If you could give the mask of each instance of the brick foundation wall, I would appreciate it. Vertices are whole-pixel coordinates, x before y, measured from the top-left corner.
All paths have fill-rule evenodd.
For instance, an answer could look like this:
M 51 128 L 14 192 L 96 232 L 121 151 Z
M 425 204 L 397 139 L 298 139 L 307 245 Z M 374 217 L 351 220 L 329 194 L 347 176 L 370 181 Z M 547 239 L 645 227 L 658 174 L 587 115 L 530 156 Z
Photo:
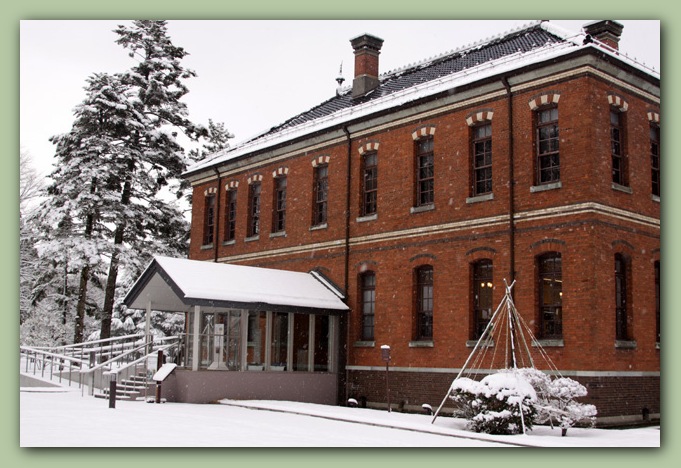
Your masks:
M 644 413 L 651 422 L 660 418 L 660 376 L 608 376 L 598 377 L 570 376 L 587 388 L 588 396 L 578 401 L 595 405 L 598 412 L 596 425 L 603 426 L 644 423 Z M 421 404 L 429 404 L 435 410 L 439 407 L 449 387 L 456 376 L 456 372 L 403 372 L 390 370 L 389 375 L 390 398 L 392 410 L 403 409 L 407 411 L 417 412 L 422 410 Z M 386 408 L 386 370 L 349 370 L 348 398 L 354 398 L 367 407 Z M 446 400 L 441 414 L 451 415 L 452 408 Z

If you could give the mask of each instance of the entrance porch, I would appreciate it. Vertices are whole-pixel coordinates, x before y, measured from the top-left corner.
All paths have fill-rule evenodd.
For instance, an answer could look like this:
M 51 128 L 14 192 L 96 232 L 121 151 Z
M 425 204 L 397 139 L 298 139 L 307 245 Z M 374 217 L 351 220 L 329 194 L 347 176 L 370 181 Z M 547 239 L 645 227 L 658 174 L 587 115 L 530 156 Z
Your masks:
M 226 398 L 235 399 L 273 399 L 337 404 L 339 315 L 348 312 L 342 294 L 325 278 L 317 272 L 303 273 L 162 257 L 156 257 L 124 298 L 128 308 L 147 310 L 147 328 L 152 310 L 185 313 L 185 335 L 178 352 L 173 358 L 179 366 L 163 385 L 163 396 L 169 401 L 204 403 Z

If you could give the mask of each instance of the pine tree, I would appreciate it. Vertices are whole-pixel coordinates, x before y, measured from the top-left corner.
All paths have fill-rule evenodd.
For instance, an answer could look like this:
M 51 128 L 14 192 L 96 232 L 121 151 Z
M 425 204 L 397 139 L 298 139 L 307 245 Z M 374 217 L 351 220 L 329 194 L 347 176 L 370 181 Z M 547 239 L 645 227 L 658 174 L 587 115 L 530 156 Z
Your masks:
M 126 140 L 126 154 L 122 157 L 110 183 L 120 195 L 115 204 L 113 244 L 105 290 L 100 337 L 106 338 L 110 336 L 120 264 L 136 264 L 130 273 L 139 268 L 140 255 L 136 257 L 125 254 L 132 251 L 139 254 L 157 252 L 163 247 L 168 251 L 182 251 L 186 224 L 177 205 L 170 204 L 166 195 L 174 193 L 177 201 L 182 195 L 179 179 L 186 167 L 187 159 L 182 148 L 175 139 L 178 129 L 193 139 L 206 132 L 204 128 L 193 125 L 189 120 L 186 105 L 179 100 L 189 91 L 183 81 L 196 75 L 193 71 L 183 68 L 179 61 L 188 54 L 181 48 L 173 45 L 168 35 L 166 21 L 134 21 L 132 27 L 119 26 L 115 31 L 120 37 L 116 42 L 128 50 L 130 56 L 138 60 L 138 64 L 120 75 L 121 82 L 125 84 L 132 94 L 135 123 L 140 125 L 131 131 Z
M 42 240 L 40 244 L 43 256 L 49 259 L 63 259 L 65 280 L 70 269 L 77 272 L 77 295 L 75 317 L 74 342 L 83 342 L 85 313 L 89 302 L 88 284 L 98 272 L 101 276 L 105 256 L 110 255 L 109 226 L 111 216 L 107 214 L 114 196 L 109 189 L 116 160 L 126 153 L 124 141 L 131 125 L 130 114 L 134 112 L 130 104 L 126 88 L 114 75 L 96 74 L 87 79 L 86 98 L 74 111 L 75 118 L 70 132 L 50 138 L 56 146 L 56 168 L 51 175 L 52 183 L 47 190 L 48 197 L 40 207 L 37 214 L 41 224 Z

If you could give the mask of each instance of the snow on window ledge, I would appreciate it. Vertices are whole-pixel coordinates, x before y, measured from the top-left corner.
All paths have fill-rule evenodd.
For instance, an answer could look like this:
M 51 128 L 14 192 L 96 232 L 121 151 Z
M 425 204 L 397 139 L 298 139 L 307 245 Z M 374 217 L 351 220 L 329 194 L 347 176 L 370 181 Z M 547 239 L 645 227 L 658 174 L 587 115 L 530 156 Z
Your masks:
M 652 201 L 655 202 L 660 203 L 660 196 L 655 195 L 651 195 Z
M 247 237 L 243 240 L 246 242 L 250 242 L 257 241 L 259 240 L 259 235 L 255 235 L 253 236 Z
M 282 237 L 286 237 L 286 231 L 278 231 L 276 232 L 270 233 L 269 237 L 271 238 Z
M 613 182 L 611 186 L 612 189 L 618 191 L 623 192 L 629 194 L 633 194 L 633 189 L 630 187 L 619 184 Z
M 489 194 L 485 194 L 466 198 L 466 203 L 469 204 L 487 201 L 489 201 L 494 199 L 494 194 L 492 193 L 487 193 Z
M 200 249 L 203 250 L 209 250 L 213 249 L 213 245 L 212 243 L 210 244 L 206 244 L 201 246 Z
M 538 339 L 532 341 L 532 346 L 535 347 L 541 346 L 542 347 L 564 347 L 564 340 L 562 339 Z
M 412 348 L 433 348 L 435 343 L 431 340 L 419 340 L 417 341 L 410 341 L 409 343 L 409 347 Z
M 328 224 L 326 223 L 322 223 L 324 224 L 320 224 L 312 226 L 308 229 L 311 231 L 327 229 L 328 228 Z
M 558 182 L 551 183 L 533 186 L 530 187 L 530 192 L 532 193 L 545 191 L 550 190 L 558 189 L 562 188 L 562 182 L 558 181 Z
M 363 348 L 375 347 L 375 341 L 357 341 L 352 345 L 355 347 L 360 348 L 365 347 Z
M 493 348 L 495 344 L 494 345 L 494 340 L 486 340 L 482 342 L 481 343 L 481 347 L 488 348 Z M 469 340 L 467 341 L 466 342 L 466 347 L 470 348 L 474 348 L 478 342 L 478 340 Z
M 235 243 L 237 242 L 233 239 L 234 240 L 225 241 L 221 244 L 224 246 L 228 246 L 237 244 Z
M 614 345 L 616 349 L 635 349 L 637 348 L 637 344 L 635 340 L 615 340 L 615 344 Z
M 412 214 L 430 211 L 432 211 L 436 208 L 434 204 L 427 204 L 425 205 L 415 206 L 410 208 L 410 213 Z
M 377 214 L 374 213 L 374 214 L 364 216 L 356 218 L 356 222 L 359 223 L 364 222 L 373 221 L 377 219 Z

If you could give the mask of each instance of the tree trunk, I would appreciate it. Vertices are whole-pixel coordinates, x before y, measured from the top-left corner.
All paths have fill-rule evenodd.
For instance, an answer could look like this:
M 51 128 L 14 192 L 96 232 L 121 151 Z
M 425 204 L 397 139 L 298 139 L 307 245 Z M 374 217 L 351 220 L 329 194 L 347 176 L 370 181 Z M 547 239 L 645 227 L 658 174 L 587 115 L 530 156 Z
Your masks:
M 90 267 L 86 266 L 81 270 L 81 274 L 78 293 L 78 301 L 76 311 L 76 315 L 74 337 L 74 343 L 83 343 L 83 341 L 85 306 L 87 297 L 87 291 Z
M 90 266 L 86 265 L 81 271 L 78 293 L 78 301 L 76 309 L 76 316 L 74 336 L 74 343 L 79 343 L 83 342 L 84 323 L 85 308 L 87 300 L 87 291 L 90 272 Z M 91 237 L 94 225 L 95 216 L 91 211 L 87 216 L 84 234 L 84 236 L 87 240 Z M 97 179 L 93 177 L 89 193 L 94 194 L 97 189 Z
M 117 226 L 114 236 L 114 243 L 105 291 L 105 296 L 102 315 L 100 334 L 100 339 L 106 339 L 111 337 L 111 325 L 115 295 L 117 278 L 120 260 L 120 250 L 122 247 L 126 225 L 126 220 L 124 216 Z M 129 173 L 128 178 L 124 185 L 121 201 L 121 206 L 126 206 L 130 203 L 131 195 L 131 183 L 132 173 L 134 169 L 134 161 L 129 161 Z

